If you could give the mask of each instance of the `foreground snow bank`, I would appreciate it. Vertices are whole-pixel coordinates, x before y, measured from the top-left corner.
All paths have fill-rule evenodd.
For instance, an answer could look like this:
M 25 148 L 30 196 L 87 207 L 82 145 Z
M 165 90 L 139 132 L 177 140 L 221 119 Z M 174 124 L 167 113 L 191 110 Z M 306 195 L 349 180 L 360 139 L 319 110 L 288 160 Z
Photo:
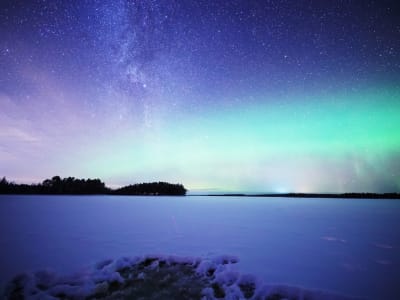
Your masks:
M 193 257 L 185 257 L 154 255 L 152 256 L 135 257 L 129 258 L 125 257 L 115 260 L 106 260 L 98 263 L 88 271 L 70 276 L 60 276 L 54 273 L 47 271 L 23 274 L 15 277 L 7 286 L 5 292 L 5 299 L 39 299 L 43 300 L 66 299 L 202 299 L 255 299 L 259 300 L 300 299 L 308 300 L 319 299 L 327 300 L 350 299 L 343 296 L 321 291 L 315 291 L 281 285 L 268 285 L 253 276 L 240 274 L 231 266 L 239 260 L 233 256 L 220 256 L 213 259 L 204 259 Z

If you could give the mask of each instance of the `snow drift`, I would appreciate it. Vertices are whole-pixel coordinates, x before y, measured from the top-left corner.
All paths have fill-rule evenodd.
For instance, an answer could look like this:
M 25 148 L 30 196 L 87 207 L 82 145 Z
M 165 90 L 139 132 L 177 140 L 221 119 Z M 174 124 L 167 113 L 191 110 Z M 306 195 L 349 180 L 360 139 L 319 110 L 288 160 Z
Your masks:
M 281 285 L 270 285 L 266 284 L 254 276 L 237 272 L 233 266 L 238 261 L 238 257 L 226 255 L 208 259 L 193 257 L 165 256 L 161 255 L 150 255 L 139 257 L 125 257 L 115 260 L 104 260 L 94 265 L 88 270 L 69 276 L 61 276 L 49 271 L 41 271 L 19 275 L 9 282 L 5 290 L 5 299 L 32 299 L 43 300 L 66 299 L 194 299 L 210 300 L 215 299 L 254 299 L 277 300 L 281 299 L 302 300 L 310 300 L 321 299 L 326 300 L 355 299 L 323 291 L 311 290 Z

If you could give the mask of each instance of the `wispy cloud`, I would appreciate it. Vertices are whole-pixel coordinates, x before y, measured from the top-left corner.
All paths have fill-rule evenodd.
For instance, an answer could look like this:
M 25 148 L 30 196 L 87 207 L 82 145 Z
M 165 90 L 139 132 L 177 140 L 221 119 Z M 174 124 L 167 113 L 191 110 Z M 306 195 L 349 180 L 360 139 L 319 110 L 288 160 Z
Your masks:
M 0 128 L 0 140 L 3 142 L 25 142 L 29 143 L 36 142 L 40 141 L 40 138 L 19 128 L 13 127 L 2 127 L 4 128 Z

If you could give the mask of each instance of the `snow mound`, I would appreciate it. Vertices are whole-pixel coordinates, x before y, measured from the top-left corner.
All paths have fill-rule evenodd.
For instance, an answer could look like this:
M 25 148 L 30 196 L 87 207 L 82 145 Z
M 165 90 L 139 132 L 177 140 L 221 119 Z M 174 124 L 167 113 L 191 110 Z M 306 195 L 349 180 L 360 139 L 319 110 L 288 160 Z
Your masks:
M 352 299 L 347 297 L 322 291 L 308 290 L 290 286 L 265 284 L 254 276 L 240 273 L 233 269 L 233 264 L 239 261 L 237 257 L 225 255 L 209 259 L 204 259 L 193 257 L 187 257 L 156 255 L 150 255 L 139 257 L 125 257 L 115 260 L 104 260 L 94 265 L 90 270 L 70 276 L 61 276 L 49 271 L 42 271 L 18 275 L 8 283 L 5 292 L 4 299 L 26 299 L 43 300 L 70 299 L 74 300 L 87 299 L 197 299 L 205 300 L 228 299 L 281 300 L 285 299 L 298 300 L 327 300 Z

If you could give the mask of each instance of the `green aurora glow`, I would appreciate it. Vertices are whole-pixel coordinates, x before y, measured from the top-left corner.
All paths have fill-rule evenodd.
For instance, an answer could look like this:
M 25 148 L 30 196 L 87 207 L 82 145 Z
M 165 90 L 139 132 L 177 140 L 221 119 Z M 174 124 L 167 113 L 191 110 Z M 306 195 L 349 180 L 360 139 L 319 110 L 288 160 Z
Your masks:
M 115 136 L 102 145 L 98 145 L 98 150 L 84 156 L 82 167 L 90 175 L 97 175 L 110 180 L 116 176 L 139 179 L 144 181 L 162 178 L 173 181 L 185 178 L 185 184 L 192 189 L 207 189 L 218 188 L 225 191 L 280 192 L 284 191 L 317 192 L 376 191 L 377 186 L 384 178 L 391 190 L 400 190 L 400 181 L 398 163 L 400 156 L 400 89 L 386 88 L 359 92 L 349 92 L 336 95 L 304 97 L 292 96 L 296 99 L 287 106 L 284 101 L 271 105 L 249 104 L 227 108 L 218 108 L 200 115 L 188 115 L 184 118 L 165 120 L 160 131 L 154 128 L 143 135 L 136 136 L 132 131 L 127 135 Z

